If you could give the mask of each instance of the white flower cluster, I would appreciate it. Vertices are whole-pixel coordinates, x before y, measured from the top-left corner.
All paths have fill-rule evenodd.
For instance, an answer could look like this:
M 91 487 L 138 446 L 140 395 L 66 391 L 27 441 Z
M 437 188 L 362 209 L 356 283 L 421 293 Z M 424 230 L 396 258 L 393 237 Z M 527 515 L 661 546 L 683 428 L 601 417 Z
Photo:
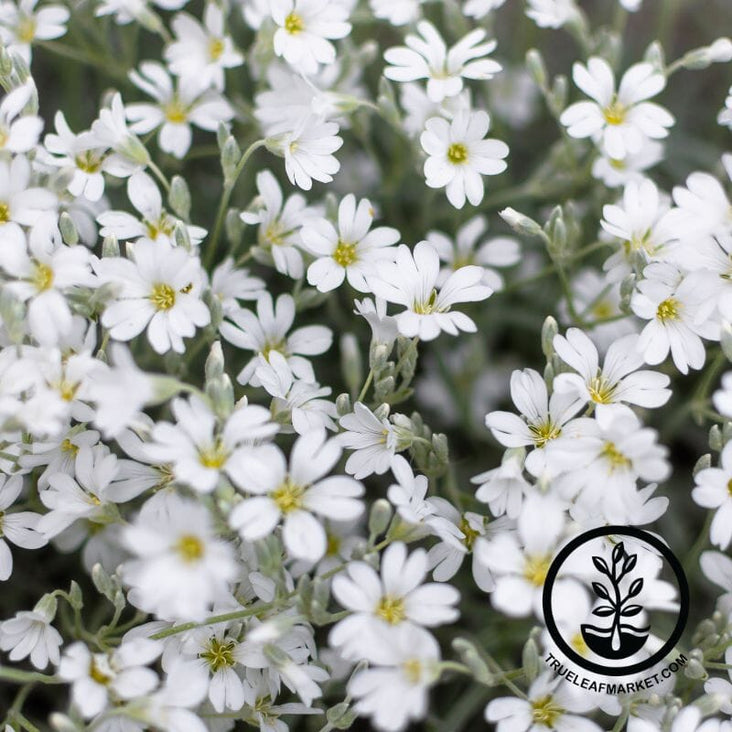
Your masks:
M 585 98 L 567 105 L 567 79 L 550 80 L 540 52 L 530 49 L 525 69 L 492 59 L 502 41 L 486 29 L 517 0 L 471 0 L 461 5 L 402 0 L 245 0 L 189 6 L 186 0 L 101 0 L 69 6 L 6 0 L 0 3 L 0 418 L 0 581 L 22 589 L 26 572 L 38 570 L 39 597 L 0 620 L 0 648 L 12 665 L 0 665 L 0 681 L 22 684 L 4 719 L 7 729 L 113 732 L 230 730 L 239 721 L 268 732 L 283 732 L 318 714 L 321 730 L 346 729 L 362 716 L 376 729 L 396 732 L 428 718 L 430 690 L 460 674 L 485 687 L 435 728 L 465 728 L 476 712 L 502 732 L 599 731 L 596 714 L 615 716 L 633 730 L 729 730 L 732 684 L 717 671 L 732 666 L 732 527 L 732 370 L 711 398 L 715 378 L 732 358 L 732 154 L 722 154 L 719 170 L 693 172 L 663 191 L 677 167 L 654 181 L 648 171 L 661 161 L 676 118 L 654 101 L 676 73 L 732 60 L 732 41 L 722 38 L 667 65 L 656 43 L 616 81 L 620 21 L 641 10 L 641 0 L 619 0 L 615 28 L 595 30 L 575 0 L 527 0 L 524 22 L 571 33 L 587 58 L 572 65 L 572 79 Z M 713 421 L 709 454 L 698 462 L 690 499 L 710 514 L 691 561 L 724 592 L 694 635 L 683 708 L 671 681 L 658 693 L 604 701 L 538 669 L 543 617 L 540 595 L 553 557 L 573 536 L 603 525 L 651 526 L 674 506 L 660 485 L 672 476 L 672 456 L 652 422 L 690 370 L 703 370 L 714 352 L 689 403 L 694 418 Z M 447 336 L 476 333 L 475 344 L 492 339 L 492 322 L 534 327 L 539 303 L 510 299 L 526 285 L 557 274 L 563 296 L 542 328 L 543 373 L 513 358 L 485 367 L 478 397 L 465 374 L 479 359 Z M 487 176 L 511 175 L 507 137 L 537 122 L 540 96 L 555 123 L 556 140 L 521 186 L 486 192 Z M 444 635 L 443 625 L 474 622 L 471 599 L 480 594 L 479 614 L 496 638 L 520 618 L 534 618 L 519 670 L 505 671 L 489 650 L 494 642 Z M 484 469 L 469 482 L 459 475 L 461 440 L 432 429 L 418 411 L 394 411 L 417 394 L 416 405 L 471 424 L 475 402 L 488 430 L 466 432 Z M 67 67 L 60 94 L 43 59 L 57 57 L 119 86 L 82 105 L 53 108 L 77 83 Z M 588 578 L 566 572 L 556 586 L 574 635 L 593 610 Z M 500 216 L 524 239 L 486 232 L 497 206 L 533 200 L 553 206 L 544 225 L 510 207 Z M 641 599 L 645 607 L 676 608 L 674 589 L 650 562 Z M 57 706 L 44 718 L 33 709 L 33 694 L 44 683 Z M 482 453 L 490 434 L 504 451 L 496 461 Z M 576 265 L 601 249 L 608 254 L 597 268 Z M 717 123 L 732 128 L 729 97 Z M 498 410 L 504 390 L 516 408 Z

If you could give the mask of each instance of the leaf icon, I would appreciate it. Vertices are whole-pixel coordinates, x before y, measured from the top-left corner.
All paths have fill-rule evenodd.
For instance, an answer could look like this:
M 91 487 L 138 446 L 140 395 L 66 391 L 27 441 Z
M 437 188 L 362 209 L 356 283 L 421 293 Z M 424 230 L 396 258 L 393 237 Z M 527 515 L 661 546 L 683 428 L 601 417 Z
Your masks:
M 636 566 L 637 560 L 637 555 L 636 554 L 632 555 L 629 555 L 626 559 L 624 563 L 622 568 L 623 574 L 627 574 Z
M 624 543 L 620 541 L 614 548 L 612 552 L 612 560 L 614 565 L 619 564 L 623 556 L 624 552 Z
M 608 591 L 602 583 L 597 582 L 593 582 L 592 585 L 593 589 L 597 595 L 603 599 L 610 601 L 610 596 Z
M 634 580 L 629 589 L 626 599 L 637 596 L 641 592 L 644 582 L 643 578 L 639 578 Z
M 606 575 L 610 575 L 610 572 L 607 564 L 603 558 L 598 556 L 593 556 L 592 559 L 594 565 L 599 572 Z
M 608 605 L 599 606 L 592 611 L 593 614 L 602 617 L 606 617 L 612 615 L 614 612 L 614 608 Z
M 632 616 L 636 615 L 642 611 L 642 606 L 638 605 L 631 605 L 622 610 L 621 613 L 622 616 Z

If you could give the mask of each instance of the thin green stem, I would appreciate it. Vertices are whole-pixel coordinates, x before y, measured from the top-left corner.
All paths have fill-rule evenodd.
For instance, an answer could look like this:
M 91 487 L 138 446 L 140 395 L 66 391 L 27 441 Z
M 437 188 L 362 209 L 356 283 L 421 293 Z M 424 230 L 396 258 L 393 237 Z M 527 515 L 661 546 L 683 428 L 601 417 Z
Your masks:
M 218 209 L 211 241 L 209 243 L 205 263 L 208 268 L 215 260 L 215 255 L 220 237 L 222 232 L 225 219 L 232 193 L 237 182 L 249 159 L 255 151 L 265 145 L 265 141 L 261 139 L 252 143 L 244 152 L 236 167 L 230 180 L 225 182 Z
M 66 682 L 53 675 L 44 674 L 39 672 L 32 672 L 8 667 L 0 666 L 0 679 L 11 682 L 24 684 L 29 683 L 60 684 Z

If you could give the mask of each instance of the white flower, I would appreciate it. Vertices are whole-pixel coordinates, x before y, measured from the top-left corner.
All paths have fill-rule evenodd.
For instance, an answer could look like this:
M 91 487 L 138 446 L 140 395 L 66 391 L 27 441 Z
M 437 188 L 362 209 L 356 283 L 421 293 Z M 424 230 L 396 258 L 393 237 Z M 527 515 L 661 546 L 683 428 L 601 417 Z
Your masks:
M 32 226 L 47 212 L 54 210 L 57 205 L 57 198 L 51 191 L 41 187 L 29 187 L 31 180 L 31 165 L 24 155 L 15 155 L 10 163 L 0 159 L 0 240 L 4 242 L 11 237 L 16 243 L 25 238 L 21 226 Z
M 223 313 L 227 314 L 240 307 L 239 300 L 257 300 L 265 288 L 265 282 L 257 277 L 251 276 L 248 269 L 237 268 L 232 258 L 228 257 L 215 268 L 211 278 L 211 294 L 220 301 Z
M 420 137 L 420 142 L 428 157 L 423 167 L 427 186 L 433 188 L 445 187 L 448 200 L 457 209 L 463 208 L 466 198 L 474 206 L 479 205 L 484 195 L 484 186 L 481 175 L 498 175 L 508 167 L 503 159 L 509 154 L 509 148 L 504 142 L 494 139 L 484 139 L 490 127 L 490 118 L 487 112 L 481 110 L 476 112 L 458 112 L 451 122 L 437 116 L 426 121 L 424 131 Z
M 137 168 L 116 153 L 108 154 L 107 146 L 101 142 L 94 134 L 88 131 L 76 134 L 71 131 L 62 112 L 58 111 L 54 118 L 56 133 L 47 134 L 44 140 L 45 147 L 51 155 L 47 156 L 47 163 L 74 172 L 66 187 L 73 196 L 82 196 L 89 201 L 95 202 L 101 199 L 105 189 L 104 171 L 122 178 L 128 176 Z
M 257 243 L 263 254 L 271 258 L 277 271 L 299 280 L 304 274 L 303 258 L 300 249 L 301 241 L 301 228 L 316 212 L 307 206 L 305 198 L 299 193 L 292 194 L 284 201 L 281 189 L 274 175 L 268 169 L 258 173 L 256 178 L 258 194 L 253 210 L 242 212 L 240 216 L 242 221 L 250 225 L 258 225 L 257 236 Z
M 345 574 L 339 574 L 333 579 L 332 592 L 337 601 L 353 613 L 333 626 L 329 638 L 330 644 L 339 648 L 344 657 L 353 659 L 370 658 L 373 638 L 379 636 L 389 638 L 394 630 L 404 625 L 413 625 L 431 627 L 454 621 L 459 613 L 454 606 L 459 600 L 459 592 L 450 585 L 438 583 L 422 584 L 427 574 L 427 555 L 424 549 L 417 549 L 408 556 L 404 543 L 394 543 L 382 554 L 380 575 L 369 565 L 362 561 L 352 562 L 347 565 Z
M 419 16 L 421 0 L 369 0 L 369 4 L 375 16 L 378 18 L 386 20 L 391 24 L 395 26 L 405 25 L 416 20 Z
M 274 446 L 263 446 L 245 456 L 243 464 L 244 468 L 232 477 L 239 488 L 254 495 L 237 504 L 229 516 L 230 525 L 246 540 L 251 541 L 265 537 L 283 520 L 282 537 L 290 556 L 315 562 L 324 556 L 327 546 L 325 530 L 314 514 L 335 520 L 346 521 L 358 518 L 363 511 L 363 503 L 358 499 L 364 492 L 362 484 L 349 477 L 341 476 L 325 477 L 340 459 L 341 447 L 335 439 L 326 441 L 324 432 L 319 430 L 302 436 L 294 444 L 288 466 L 282 452 Z
M 440 650 L 436 641 L 429 632 L 414 626 L 404 626 L 390 636 L 374 636 L 371 651 L 372 663 L 368 669 L 359 670 L 350 680 L 347 687 L 348 693 L 356 699 L 354 709 L 359 715 L 370 716 L 376 729 L 394 732 L 404 729 L 411 720 L 420 720 L 426 715 L 428 702 L 427 693 L 429 686 L 437 680 L 439 673 Z
M 175 87 L 163 64 L 148 61 L 140 64 L 140 70 L 130 72 L 130 78 L 135 85 L 154 98 L 156 103 L 137 103 L 127 105 L 126 112 L 128 120 L 132 121 L 131 130 L 139 134 L 146 134 L 159 127 L 158 141 L 160 149 L 180 159 L 184 157 L 190 148 L 192 136 L 191 125 L 210 131 L 216 131 L 221 123 L 230 121 L 234 114 L 232 107 L 222 95 L 207 86 L 199 77 L 184 76 Z
M 559 28 L 569 23 L 577 18 L 579 14 L 576 6 L 573 0 L 528 0 L 526 15 L 534 21 L 539 27 L 546 28 Z
M 668 205 L 661 198 L 655 184 L 648 178 L 640 181 L 631 181 L 626 184 L 623 195 L 622 205 L 604 205 L 603 210 L 603 219 L 600 223 L 605 231 L 621 240 L 622 244 L 615 253 L 604 264 L 604 270 L 609 272 L 609 280 L 613 282 L 621 280 L 632 271 L 639 258 L 644 263 L 661 258 L 672 250 L 672 245 L 678 236 Z
M 597 347 L 584 332 L 577 328 L 569 328 L 566 336 L 556 335 L 552 345 L 560 358 L 578 373 L 562 373 L 555 376 L 554 391 L 576 395 L 582 404 L 593 403 L 598 413 L 612 405 L 622 403 L 651 408 L 663 406 L 671 396 L 671 390 L 666 388 L 671 381 L 667 375 L 648 370 L 637 370 L 645 363 L 638 347 L 639 337 L 633 334 L 624 337 L 611 344 L 600 368 Z
M 690 368 L 699 369 L 704 365 L 705 351 L 702 339 L 719 340 L 719 325 L 710 320 L 707 303 L 710 290 L 714 291 L 715 281 L 710 287 L 709 276 L 714 280 L 714 275 L 700 270 L 684 276 L 672 265 L 664 263 L 652 263 L 644 269 L 644 279 L 637 284 L 630 303 L 634 313 L 641 318 L 649 321 L 641 333 L 638 346 L 647 364 L 653 365 L 661 363 L 670 351 L 675 365 L 685 375 Z
M 35 87 L 31 79 L 23 84 L 9 91 L 0 103 L 0 151 L 4 150 L 13 153 L 23 153 L 27 152 L 36 145 L 44 123 L 40 117 L 30 114 L 20 114 L 25 106 L 32 97 L 35 91 Z
M 505 514 L 512 520 L 519 516 L 524 496 L 529 490 L 531 486 L 523 476 L 524 459 L 523 450 L 517 449 L 506 451 L 499 467 L 477 475 L 472 478 L 470 482 L 478 485 L 475 495 L 478 500 L 488 504 L 491 512 L 495 516 L 501 516 Z
M 441 506 L 437 507 L 441 499 L 435 497 L 427 498 L 429 483 L 427 476 L 414 474 L 408 462 L 404 457 L 397 455 L 391 459 L 391 471 L 397 481 L 387 488 L 387 497 L 403 521 L 412 526 L 418 534 L 433 533 L 456 548 L 461 548 L 462 533 L 451 519 L 442 515 Z
M 446 97 L 456 96 L 463 89 L 463 79 L 489 79 L 501 70 L 500 64 L 485 57 L 496 48 L 495 40 L 482 43 L 487 33 L 482 29 L 475 29 L 448 50 L 437 29 L 429 21 L 423 20 L 416 25 L 421 36 L 409 35 L 405 38 L 406 47 L 389 48 L 384 54 L 384 58 L 390 65 L 383 71 L 386 78 L 396 81 L 405 82 L 427 79 L 427 94 L 433 102 L 440 102 Z
M 133 170 L 141 168 L 150 162 L 150 156 L 143 144 L 127 126 L 126 112 L 120 93 L 115 93 L 108 108 L 101 109 L 97 118 L 92 124 L 91 131 L 99 145 L 111 148 L 129 163 Z
M 426 240 L 436 249 L 441 260 L 449 266 L 441 268 L 440 279 L 443 281 L 447 279 L 452 271 L 466 265 L 480 265 L 484 270 L 483 282 L 495 291 L 503 287 L 503 277 L 492 267 L 508 267 L 517 263 L 520 259 L 521 254 L 519 242 L 515 239 L 507 237 L 495 237 L 478 243 L 485 233 L 488 226 L 488 220 L 480 215 L 472 218 L 458 229 L 454 242 L 446 235 L 438 231 L 429 231 Z
M 353 412 L 340 418 L 339 423 L 344 430 L 337 438 L 344 447 L 353 451 L 346 462 L 345 470 L 359 480 L 372 474 L 383 475 L 390 467 L 391 461 L 397 449 L 398 440 L 394 428 L 385 416 L 379 417 L 360 401 L 353 404 Z
M 297 329 L 288 335 L 295 318 L 295 304 L 293 298 L 287 294 L 279 296 L 274 306 L 270 293 L 266 292 L 257 300 L 257 315 L 246 309 L 235 310 L 228 316 L 231 322 L 225 321 L 220 327 L 221 334 L 228 341 L 239 348 L 254 351 L 255 355 L 238 375 L 237 380 L 243 384 L 251 383 L 258 387 L 261 383 L 256 374 L 256 370 L 259 365 L 258 354 L 268 359 L 270 353 L 276 351 L 284 356 L 295 377 L 311 382 L 315 381 L 312 365 L 304 356 L 310 356 L 322 354 L 330 348 L 332 341 L 332 332 L 324 326 L 307 326 Z
M 72 683 L 72 700 L 84 718 L 88 719 L 105 710 L 109 704 L 133 699 L 151 692 L 158 684 L 157 674 L 146 666 L 158 657 L 162 650 L 162 645 L 152 640 L 139 638 L 127 641 L 110 653 L 91 653 L 84 642 L 76 642 L 67 648 L 60 662 L 58 674 L 63 680 Z
M 179 354 L 185 351 L 183 339 L 193 336 L 197 327 L 202 327 L 210 323 L 210 313 L 201 298 L 203 272 L 198 258 L 192 256 L 182 248 L 173 248 L 143 239 L 136 243 L 133 251 L 134 261 L 118 257 L 105 258 L 94 262 L 94 269 L 102 281 L 112 283 L 119 288 L 117 296 L 104 310 L 102 322 L 114 340 L 129 341 L 146 329 L 148 340 L 156 352 L 164 353 L 172 349 Z
M 468 0 L 463 7 L 463 12 L 468 16 L 478 19 L 485 17 L 489 12 L 500 7 L 504 4 L 505 0 Z
M 0 623 L 0 649 L 9 653 L 10 661 L 16 662 L 28 657 L 34 667 L 40 670 L 45 669 L 50 661 L 54 666 L 58 665 L 60 658 L 59 649 L 63 641 L 61 635 L 51 624 L 53 613 L 49 613 L 47 603 L 40 601 L 33 611 L 19 611 L 13 617 Z
M 550 494 L 533 493 L 525 499 L 518 520 L 516 535 L 503 532 L 486 541 L 478 542 L 475 548 L 477 560 L 492 571 L 495 581 L 495 588 L 491 594 L 492 605 L 500 612 L 510 617 L 526 617 L 533 611 L 538 618 L 542 618 L 542 589 L 555 551 L 565 525 L 565 515 L 557 498 Z
M 627 155 L 639 152 L 648 138 L 658 139 L 668 136 L 667 128 L 673 125 L 674 119 L 665 108 L 646 100 L 658 94 L 665 87 L 666 76 L 649 63 L 636 64 L 626 71 L 616 93 L 614 73 L 608 63 L 603 58 L 591 57 L 586 66 L 576 62 L 573 67 L 573 78 L 577 86 L 594 101 L 578 102 L 569 106 L 561 115 L 560 120 L 567 127 L 569 136 L 579 138 L 592 137 L 611 158 L 623 160 Z
M 732 372 L 726 372 L 722 378 L 722 388 L 714 393 L 712 398 L 715 408 L 722 414 L 728 417 L 732 417 Z
M 485 709 L 486 721 L 496 724 L 496 732 L 544 732 L 547 728 L 559 732 L 599 732 L 602 728 L 585 716 L 596 706 L 591 695 L 572 693 L 572 688 L 560 677 L 553 677 L 552 672 L 546 671 L 534 681 L 529 689 L 528 699 L 521 699 L 514 697 L 502 697 L 492 700 Z
M 698 472 L 695 477 L 696 486 L 692 492 L 692 499 L 699 505 L 708 509 L 716 509 L 710 528 L 710 542 L 724 550 L 728 547 L 732 539 L 732 493 L 729 487 L 732 482 L 732 443 L 727 443 L 721 453 L 720 458 L 720 466 L 716 468 L 707 468 Z
M 273 42 L 275 54 L 283 58 L 301 73 L 312 74 L 317 73 L 319 64 L 332 64 L 336 57 L 336 51 L 330 40 L 344 38 L 351 32 L 351 26 L 346 20 L 348 16 L 348 8 L 344 3 L 333 0 L 270 0 L 270 11 L 277 28 L 274 34 Z
M 361 292 L 369 291 L 365 275 L 372 274 L 376 261 L 393 258 L 395 250 L 391 247 L 400 239 L 399 231 L 390 227 L 379 227 L 371 230 L 374 214 L 371 202 L 367 199 L 360 199 L 357 207 L 355 195 L 349 194 L 342 199 L 338 211 L 338 230 L 326 218 L 314 219 L 302 226 L 301 235 L 304 246 L 316 258 L 307 271 L 308 282 L 322 292 L 327 292 L 341 285 L 345 277 L 350 285 Z
M 163 207 L 160 191 L 151 176 L 142 171 L 137 171 L 129 177 L 127 184 L 127 195 L 133 206 L 140 214 L 139 219 L 125 211 L 106 210 L 96 218 L 102 227 L 99 233 L 103 236 L 114 236 L 121 240 L 131 239 L 146 240 L 162 245 L 175 246 L 174 231 L 178 223 L 186 229 L 191 245 L 198 245 L 206 235 L 206 230 L 200 227 L 185 224 L 169 214 Z
M 377 297 L 374 301 L 370 298 L 364 298 L 362 301 L 354 300 L 355 312 L 360 315 L 367 321 L 371 328 L 372 334 L 372 339 L 374 343 L 387 346 L 391 348 L 398 335 L 398 327 L 395 317 L 387 315 L 387 304 L 385 300 Z
M 567 473 L 558 478 L 556 484 L 557 492 L 570 498 L 582 491 L 581 500 L 588 505 L 601 506 L 606 496 L 632 488 L 639 477 L 646 482 L 661 481 L 667 478 L 670 472 L 666 448 L 656 444 L 657 434 L 653 429 L 645 427 L 631 409 L 623 405 L 615 405 L 612 410 L 598 410 L 595 419 L 580 418 L 573 423 L 574 433 L 554 442 L 549 448 L 552 465 L 556 468 L 563 468 Z
M 128 597 L 132 604 L 163 619 L 203 620 L 215 602 L 228 595 L 228 584 L 234 579 L 237 569 L 231 545 L 215 537 L 212 518 L 207 509 L 197 502 L 171 494 L 160 493 L 146 502 L 134 522 L 125 526 L 122 531 L 122 542 L 134 558 L 127 561 L 121 566 L 121 576 L 124 582 L 131 587 Z
M 336 122 L 328 122 L 318 115 L 310 115 L 302 118 L 299 124 L 291 131 L 283 133 L 271 139 L 271 147 L 284 156 L 286 173 L 291 183 L 305 190 L 312 189 L 312 180 L 324 183 L 332 182 L 334 174 L 338 172 L 340 164 L 333 154 L 342 147 L 343 141 L 338 135 L 339 127 Z
M 118 473 L 117 458 L 105 445 L 100 444 L 94 447 L 81 447 L 75 462 L 75 479 L 64 473 L 58 473 L 49 477 L 49 487 L 39 493 L 41 501 L 50 511 L 41 517 L 36 529 L 49 539 L 55 537 L 78 519 L 86 519 L 92 523 L 104 525 L 112 518 L 109 504 L 119 500 L 112 482 Z
M 732 88 L 731 86 L 725 101 L 725 106 L 719 113 L 717 118 L 718 124 L 726 126 L 732 129 Z
M 675 214 L 676 218 L 674 222 L 678 228 L 680 236 L 702 237 L 708 234 L 729 234 L 732 230 L 732 204 L 722 184 L 711 174 L 700 172 L 693 172 L 686 180 L 686 187 L 678 186 L 673 189 L 673 198 L 679 210 Z M 732 155 L 726 153 L 722 158 L 722 164 L 729 179 L 732 179 Z
M 111 366 L 99 372 L 94 372 L 91 376 L 88 388 L 88 399 L 95 403 L 94 424 L 108 437 L 115 437 L 135 420 L 145 403 L 152 400 L 154 392 L 153 379 L 137 367 L 128 349 L 118 343 L 110 346 Z
M 27 247 L 24 236 L 6 240 L 0 248 L 0 265 L 14 280 L 4 286 L 6 290 L 15 294 L 21 301 L 28 302 L 28 324 L 31 333 L 38 342 L 44 345 L 54 345 L 71 333 L 73 325 L 72 313 L 65 296 L 74 288 L 82 286 L 92 286 L 95 282 L 89 263 L 89 251 L 83 246 L 69 247 L 55 242 L 56 236 L 45 224 L 51 221 L 44 220 L 43 226 L 39 225 L 31 232 Z
M 481 267 L 469 265 L 454 271 L 438 290 L 437 285 L 439 274 L 439 257 L 435 249 L 426 242 L 419 242 L 412 253 L 405 244 L 398 247 L 395 262 L 379 261 L 376 266 L 376 275 L 368 278 L 368 283 L 376 296 L 407 308 L 395 316 L 400 334 L 406 337 L 418 337 L 422 340 L 434 340 L 442 330 L 456 336 L 459 331 L 476 332 L 476 324 L 463 313 L 450 310 L 456 303 L 486 300 L 492 293 L 492 289 L 480 283 L 484 274 Z
M 4 581 L 10 578 L 13 568 L 13 558 L 8 546 L 8 542 L 25 549 L 38 549 L 46 543 L 46 538 L 36 530 L 40 515 L 26 510 L 9 513 L 8 510 L 18 497 L 22 489 L 23 481 L 21 476 L 17 475 L 12 477 L 0 476 L 0 581 Z
M 555 392 L 549 397 L 545 381 L 534 369 L 513 370 L 510 381 L 511 398 L 523 417 L 504 411 L 495 411 L 486 415 L 485 423 L 499 443 L 510 448 L 515 448 L 533 445 L 536 449 L 527 455 L 526 464 L 527 471 L 538 477 L 544 469 L 546 460 L 545 447 L 561 436 L 564 427 L 580 408 L 574 395 Z
M 209 407 L 198 396 L 191 396 L 188 400 L 174 399 L 171 406 L 176 423 L 158 422 L 153 429 L 150 443 L 146 445 L 145 451 L 152 459 L 171 465 L 176 481 L 189 485 L 196 492 L 209 493 L 217 486 L 221 472 L 232 476 L 232 471 L 243 466 L 237 462 L 236 453 L 239 448 L 270 437 L 279 429 L 270 419 L 270 412 L 264 407 L 240 402 L 221 427 L 216 425 L 216 417 Z
M 478 545 L 497 533 L 511 530 L 515 527 L 510 519 L 500 518 L 488 525 L 486 519 L 479 514 L 468 511 L 462 514 L 448 501 L 439 497 L 428 498 L 436 513 L 432 520 L 433 527 L 439 519 L 444 519 L 452 525 L 449 532 L 440 525 L 438 533 L 441 541 L 430 548 L 428 555 L 428 560 L 434 579 L 441 582 L 449 581 L 459 570 L 467 554 L 472 553 L 471 572 L 476 585 L 484 592 L 491 592 L 495 587 L 493 576 L 489 568 L 480 562 L 475 550 Z
M 244 61 L 242 54 L 235 50 L 234 44 L 225 31 L 225 17 L 223 9 L 213 2 L 206 3 L 203 18 L 203 24 L 187 13 L 179 13 L 172 19 L 171 26 L 176 38 L 165 50 L 164 56 L 172 73 L 185 79 L 195 79 L 202 89 L 212 85 L 222 91 L 225 85 L 224 69 L 240 66 Z
M 38 0 L 21 0 L 18 3 L 7 1 L 0 4 L 0 40 L 8 52 L 17 53 L 29 66 L 31 61 L 31 46 L 34 40 L 49 40 L 58 38 L 66 34 L 66 24 L 69 19 L 69 10 L 61 5 L 46 5 L 38 11 L 35 10 Z
M 243 645 L 238 641 L 236 629 L 232 632 L 224 625 L 195 629 L 183 642 L 185 652 L 193 654 L 198 658 L 190 665 L 198 671 L 202 683 L 206 681 L 208 697 L 216 712 L 221 713 L 226 709 L 239 710 L 246 703 L 254 706 L 255 700 L 254 690 L 237 672 L 237 666 L 242 670 L 241 663 L 243 659 Z
M 267 358 L 260 354 L 256 375 L 269 394 L 273 396 L 271 410 L 274 420 L 281 424 L 291 422 L 293 430 L 302 436 L 310 431 L 329 429 L 337 432 L 336 422 L 337 412 L 334 402 L 321 398 L 331 394 L 331 387 L 321 387 L 315 382 L 295 379 L 285 357 L 277 351 L 271 351 Z
M 639 152 L 635 153 L 629 153 L 622 160 L 614 159 L 602 151 L 592 164 L 592 177 L 602 181 L 607 187 L 616 187 L 623 186 L 631 181 L 641 182 L 645 177 L 645 171 L 661 162 L 664 156 L 664 144 L 656 140 L 647 140 Z

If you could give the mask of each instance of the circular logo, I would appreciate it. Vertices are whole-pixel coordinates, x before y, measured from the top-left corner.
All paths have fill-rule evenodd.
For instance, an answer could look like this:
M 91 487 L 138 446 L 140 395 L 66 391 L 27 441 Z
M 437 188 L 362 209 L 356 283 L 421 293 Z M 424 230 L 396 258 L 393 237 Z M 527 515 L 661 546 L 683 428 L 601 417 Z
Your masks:
M 551 638 L 568 659 L 588 671 L 611 676 L 631 675 L 645 670 L 662 661 L 680 639 L 687 621 L 689 606 L 688 584 L 680 563 L 665 543 L 652 534 L 634 527 L 622 526 L 606 526 L 587 531 L 568 542 L 553 560 L 546 577 L 543 592 L 543 609 L 546 626 Z

